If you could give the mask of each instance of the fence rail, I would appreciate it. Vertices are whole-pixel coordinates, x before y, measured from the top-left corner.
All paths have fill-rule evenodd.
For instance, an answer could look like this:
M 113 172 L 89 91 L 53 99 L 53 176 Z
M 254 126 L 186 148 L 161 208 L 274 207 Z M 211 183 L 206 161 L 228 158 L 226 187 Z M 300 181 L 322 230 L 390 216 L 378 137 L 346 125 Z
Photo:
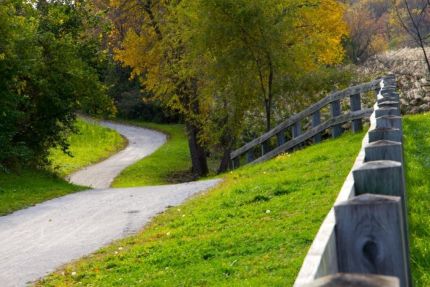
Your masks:
M 396 93 L 395 77 L 388 76 L 380 80 L 380 88 L 374 110 L 370 118 L 371 126 L 363 141 L 363 145 L 354 165 L 341 190 L 334 206 L 326 217 L 309 250 L 294 285 L 296 287 L 309 286 L 394 286 L 408 287 L 412 286 L 409 249 L 408 228 L 402 135 L 402 125 L 399 107 L 399 97 Z
M 352 122 L 352 127 L 353 133 L 362 129 L 362 119 L 369 117 L 374 109 L 366 109 L 362 110 L 361 98 L 361 94 L 373 91 L 379 91 L 379 86 L 380 80 L 375 80 L 370 82 L 348 88 L 344 90 L 332 93 L 301 112 L 294 115 L 264 134 L 234 151 L 230 154 L 231 164 L 231 168 L 237 168 L 240 164 L 240 160 L 241 156 L 247 155 L 246 163 L 257 163 L 272 158 L 277 155 L 293 148 L 311 139 L 315 142 L 321 141 L 321 133 L 327 129 L 331 129 L 333 138 L 341 135 L 343 131 L 341 125 L 347 122 Z M 342 115 L 341 100 L 349 97 L 350 101 L 350 112 Z M 330 114 L 331 118 L 326 121 L 321 123 L 321 110 L 327 106 L 330 106 Z M 301 122 L 311 116 L 311 125 L 310 129 L 306 131 L 302 131 Z M 277 145 L 274 149 L 270 150 L 268 142 L 275 136 L 277 140 Z M 285 132 L 291 128 L 292 139 L 288 141 L 285 140 Z M 259 145 L 262 152 L 260 156 L 254 158 L 254 151 Z M 393 106 L 387 103 L 387 110 Z

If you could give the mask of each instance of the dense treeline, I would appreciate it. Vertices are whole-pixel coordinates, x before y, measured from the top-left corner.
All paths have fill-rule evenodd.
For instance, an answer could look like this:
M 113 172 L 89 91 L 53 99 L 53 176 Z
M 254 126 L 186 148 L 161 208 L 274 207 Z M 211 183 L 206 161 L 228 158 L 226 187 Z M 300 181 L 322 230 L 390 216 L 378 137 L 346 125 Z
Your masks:
M 292 105 L 298 98 L 303 105 L 306 101 L 302 94 L 295 99 L 297 88 L 303 80 L 309 93 L 315 92 L 318 81 L 309 80 L 308 75 L 313 74 L 326 79 L 333 75 L 327 68 L 342 62 L 344 54 L 342 40 L 346 33 L 346 25 L 343 19 L 344 7 L 334 0 L 325 0 L 314 2 L 272 0 L 268 1 L 250 0 L 187 0 L 177 1 L 145 0 L 133 1 L 118 0 L 109 2 L 115 28 L 116 46 L 115 53 L 116 59 L 132 69 L 132 76 L 140 80 L 145 89 L 166 108 L 174 111 L 181 116 L 186 125 L 192 161 L 193 171 L 196 175 L 205 175 L 208 171 L 206 159 L 209 150 L 222 155 L 219 171 L 226 171 L 230 152 L 240 140 L 245 127 L 244 120 L 252 116 L 254 123 L 264 122 L 266 131 L 273 126 L 275 107 L 283 102 Z M 292 110 L 287 108 L 283 116 Z
M 0 4 L 0 132 L 0 164 L 4 169 L 22 163 L 45 164 L 49 148 L 59 146 L 67 151 L 66 135 L 72 131 L 77 111 L 100 116 L 111 115 L 157 121 L 180 121 L 185 124 L 191 153 L 192 171 L 197 177 L 208 173 L 207 156 L 213 156 L 220 160 L 218 171 L 225 171 L 228 167 L 229 155 L 234 148 L 270 128 L 283 119 L 321 97 L 325 92 L 348 85 L 355 77 L 345 63 L 359 63 L 399 42 L 405 35 L 401 29 L 412 30 L 414 22 L 424 26 L 418 32 L 427 35 L 428 9 L 421 9 L 417 18 L 407 19 L 407 0 L 399 0 L 392 5 L 380 0 L 352 1 L 321 0 L 317 1 L 286 0 L 106 0 L 86 1 L 60 0 L 46 1 L 3 0 Z M 410 7 L 416 12 L 422 0 L 413 0 Z M 397 25 L 388 25 L 398 18 Z

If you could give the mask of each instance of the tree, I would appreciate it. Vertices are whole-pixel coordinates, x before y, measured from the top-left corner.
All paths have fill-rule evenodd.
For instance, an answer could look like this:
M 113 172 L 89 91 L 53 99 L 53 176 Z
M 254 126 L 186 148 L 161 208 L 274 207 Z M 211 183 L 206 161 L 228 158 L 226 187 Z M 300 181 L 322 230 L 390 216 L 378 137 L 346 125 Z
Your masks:
M 223 158 L 219 170 L 225 170 L 229 159 L 229 154 L 234 142 L 241 130 L 240 123 L 246 111 L 263 102 L 267 130 L 271 129 L 272 113 L 274 97 L 283 93 L 283 83 L 286 78 L 295 78 L 326 65 L 340 62 L 343 57 L 342 38 L 346 33 L 346 26 L 342 19 L 343 7 L 332 0 L 325 0 L 314 3 L 304 3 L 298 0 L 285 2 L 280 0 L 260 1 L 237 0 L 155 1 L 139 1 L 117 2 L 116 7 L 130 12 L 132 18 L 126 26 L 128 31 L 122 43 L 122 48 L 116 51 L 117 59 L 133 69 L 132 75 L 141 78 L 145 88 L 149 90 L 168 107 L 177 111 L 182 115 L 187 126 L 191 153 L 193 158 L 193 167 L 204 161 L 205 148 L 201 145 L 215 144 L 223 147 Z M 194 170 L 206 170 L 206 164 L 201 167 Z M 135 15 L 143 15 L 137 21 Z
M 180 40 L 182 30 L 178 28 L 175 10 L 177 6 L 176 1 L 150 0 L 138 0 L 136 1 L 117 1 L 113 3 L 114 7 L 127 11 L 125 18 L 133 24 L 126 25 L 128 30 L 122 43 L 121 48 L 116 50 L 116 59 L 120 61 L 125 65 L 132 68 L 132 76 L 139 77 L 145 88 L 153 93 L 166 107 L 179 113 L 184 119 L 187 131 L 193 173 L 197 176 L 207 175 L 208 171 L 206 155 L 206 150 L 200 139 L 204 119 L 208 114 L 198 92 L 198 80 L 188 67 L 189 63 L 183 59 L 186 52 L 186 44 Z M 136 14 L 139 20 L 136 25 Z
M 382 22 L 386 19 L 382 16 L 378 18 L 372 12 L 366 3 L 358 2 L 348 8 L 345 17 L 346 21 L 348 24 L 349 31 L 346 43 L 347 43 L 347 49 L 348 57 L 355 63 L 362 63 L 372 56 L 385 50 L 387 45 L 385 40 Z
M 272 126 L 272 113 L 274 96 L 282 94 L 282 84 L 286 78 L 296 78 L 321 66 L 340 62 L 343 57 L 342 38 L 346 33 L 346 26 L 342 19 L 344 10 L 336 1 L 328 0 L 313 2 L 272 0 L 268 1 L 248 0 L 205 0 L 191 1 L 183 0 L 180 4 L 189 18 L 179 26 L 183 27 L 190 23 L 188 42 L 200 37 L 200 43 L 194 43 L 194 47 L 201 47 L 195 55 L 202 55 L 209 54 L 209 58 L 213 59 L 210 78 L 215 78 L 217 73 L 227 75 L 233 80 L 241 83 L 236 94 L 244 93 L 239 90 L 246 86 L 247 92 L 242 98 L 251 99 L 258 99 L 263 103 L 265 114 L 266 130 L 270 130 Z M 226 85 L 232 85 L 227 80 Z
M 430 35 L 430 0 L 418 0 L 414 1 L 408 0 L 395 0 L 394 3 L 394 8 L 398 21 L 401 26 L 408 34 L 411 38 L 415 44 L 421 48 L 428 72 L 430 75 L 430 61 L 426 49 Z

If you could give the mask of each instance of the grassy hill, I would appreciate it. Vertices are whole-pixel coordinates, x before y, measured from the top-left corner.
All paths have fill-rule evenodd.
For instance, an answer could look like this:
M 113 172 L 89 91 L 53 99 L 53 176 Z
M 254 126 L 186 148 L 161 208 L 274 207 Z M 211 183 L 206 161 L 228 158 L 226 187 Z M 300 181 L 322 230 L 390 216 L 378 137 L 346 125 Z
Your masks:
M 137 121 L 127 121 L 126 123 L 163 132 L 168 136 L 167 142 L 152 154 L 125 169 L 114 181 L 112 187 L 130 187 L 165 184 L 178 182 L 191 181 L 190 170 L 191 165 L 187 139 L 184 125 L 180 124 L 160 124 Z
M 62 270 L 39 282 L 39 286 L 218 286 L 291 286 L 297 274 L 306 253 L 322 221 L 331 207 L 359 151 L 363 133 L 353 135 L 349 134 L 297 152 L 283 155 L 263 164 L 247 166 L 225 175 L 221 185 L 191 200 L 179 207 L 173 208 L 154 219 L 144 231 L 127 239 L 121 240 L 78 262 L 68 265 Z

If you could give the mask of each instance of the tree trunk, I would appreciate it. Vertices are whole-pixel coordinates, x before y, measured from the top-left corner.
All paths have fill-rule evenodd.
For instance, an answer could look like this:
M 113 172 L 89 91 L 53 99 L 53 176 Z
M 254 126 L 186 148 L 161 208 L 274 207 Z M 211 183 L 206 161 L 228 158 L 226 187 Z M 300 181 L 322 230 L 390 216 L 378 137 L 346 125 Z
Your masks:
M 199 128 L 192 124 L 187 122 L 186 126 L 188 138 L 189 148 L 191 157 L 192 165 L 192 172 L 196 177 L 200 177 L 204 176 L 208 174 L 208 168 L 206 156 L 206 152 L 204 148 L 198 141 Z
M 273 72 L 274 74 L 271 58 L 272 57 L 268 56 L 269 68 L 268 87 L 268 94 L 266 99 L 265 99 L 266 119 L 266 130 L 269 131 L 271 130 L 271 113 L 272 109 L 273 89 Z
M 427 53 L 425 49 L 425 45 L 421 39 L 420 41 L 420 45 L 423 52 L 424 57 L 427 67 L 428 73 L 430 76 L 430 63 Z
M 230 147 L 226 147 L 224 148 L 223 149 L 223 155 L 221 160 L 220 165 L 217 171 L 218 174 L 228 171 L 229 167 L 230 167 L 230 163 L 231 159 L 230 158 L 231 149 Z
M 266 131 L 270 131 L 271 127 L 271 103 L 270 99 L 265 99 L 265 105 L 266 123 Z

